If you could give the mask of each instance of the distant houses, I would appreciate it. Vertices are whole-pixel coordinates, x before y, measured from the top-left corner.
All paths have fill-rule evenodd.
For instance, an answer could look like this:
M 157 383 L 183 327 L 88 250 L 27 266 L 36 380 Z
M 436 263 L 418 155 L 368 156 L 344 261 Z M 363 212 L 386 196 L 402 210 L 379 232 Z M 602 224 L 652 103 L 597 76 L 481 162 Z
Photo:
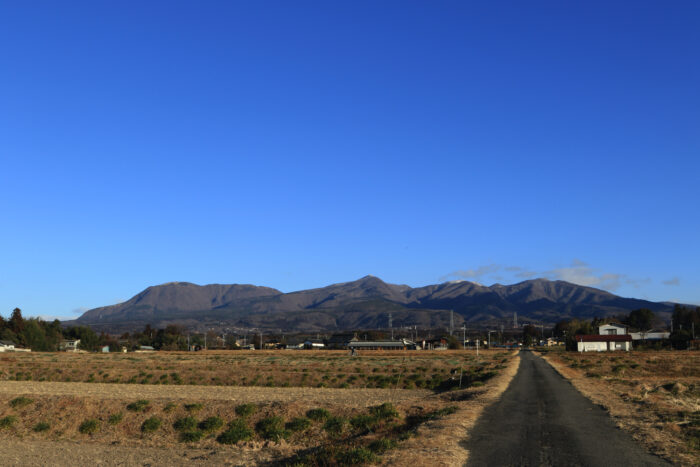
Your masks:
M 78 352 L 79 350 L 80 339 L 63 339 L 59 344 L 59 350 L 69 352 Z
M 13 351 L 14 351 L 15 347 L 15 346 L 14 342 L 6 340 L 0 340 L 0 352 Z
M 630 335 L 624 334 L 621 335 L 611 334 L 605 335 L 576 335 L 577 349 L 580 352 L 595 351 L 613 351 L 617 350 L 628 351 L 632 349 L 632 339 Z

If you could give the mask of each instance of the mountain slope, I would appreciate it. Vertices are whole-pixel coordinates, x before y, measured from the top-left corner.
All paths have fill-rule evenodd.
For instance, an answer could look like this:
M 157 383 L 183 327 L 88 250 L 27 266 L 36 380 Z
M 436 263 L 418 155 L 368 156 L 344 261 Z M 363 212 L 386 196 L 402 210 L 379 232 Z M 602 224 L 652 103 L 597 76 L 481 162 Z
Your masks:
M 529 321 L 552 323 L 569 318 L 585 319 L 626 313 L 637 308 L 648 308 L 666 319 L 673 305 L 620 297 L 606 291 L 565 282 L 534 279 L 511 285 L 495 284 L 489 287 L 466 281 L 456 281 L 416 288 L 386 283 L 374 276 L 367 276 L 355 281 L 335 284 L 320 288 L 284 293 L 272 288 L 238 284 L 228 285 L 215 284 L 202 286 L 184 282 L 175 282 L 147 288 L 126 302 L 87 311 L 75 322 L 114 331 L 133 329 L 149 324 L 160 327 L 174 322 L 196 328 L 256 328 L 279 331 L 314 331 L 388 327 L 388 313 L 392 314 L 393 326 L 441 327 L 449 324 L 450 310 L 454 310 L 455 325 L 460 326 L 464 321 L 474 325 L 509 324 L 515 311 L 522 322 Z

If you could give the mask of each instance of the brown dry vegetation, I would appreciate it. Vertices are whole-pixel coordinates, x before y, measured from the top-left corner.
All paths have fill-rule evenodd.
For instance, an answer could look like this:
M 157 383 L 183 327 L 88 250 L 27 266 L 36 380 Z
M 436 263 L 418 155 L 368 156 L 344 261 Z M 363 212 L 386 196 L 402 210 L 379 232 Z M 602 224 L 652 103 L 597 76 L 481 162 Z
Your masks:
M 13 353 L 0 356 L 0 380 L 120 383 L 135 384 L 291 387 L 374 388 L 436 388 L 450 377 L 450 373 L 465 365 L 469 368 L 480 367 L 482 373 L 488 372 L 496 363 L 487 357 L 476 363 L 474 352 L 462 353 L 458 351 L 428 352 L 365 352 L 352 359 L 343 351 L 210 351 L 206 352 L 163 352 L 140 354 Z
M 147 450 L 153 465 L 172 463 L 175 454 L 181 461 L 187 452 L 208 451 L 207 460 L 214 461 L 217 453 L 229 453 L 230 458 L 245 459 L 244 464 L 259 463 L 315 465 L 353 462 L 390 463 L 394 452 L 408 448 L 413 452 L 419 439 L 424 453 L 434 449 L 451 450 L 466 436 L 464 418 L 475 418 L 491 390 L 513 375 L 513 354 L 501 352 L 483 352 L 478 362 L 473 352 L 368 352 L 353 358 L 342 352 L 235 352 L 207 354 L 161 353 L 141 355 L 47 354 L 3 356 L 0 361 L 4 379 L 12 377 L 21 381 L 0 381 L 0 420 L 7 418 L 12 421 L 0 431 L 0 438 L 27 452 L 48 442 L 65 447 L 67 442 L 87 447 L 97 445 Z M 267 381 L 270 375 L 275 383 L 316 386 L 323 381 L 339 386 L 352 384 L 355 389 L 304 387 L 257 387 L 87 383 L 34 381 L 68 373 L 78 380 L 105 373 L 126 382 L 139 373 L 170 374 L 174 368 L 181 374 L 194 378 L 199 374 L 206 385 L 214 381 L 242 381 L 242 375 L 260 373 L 257 384 Z M 278 442 L 265 439 L 264 434 L 254 430 L 259 421 L 271 417 L 281 417 L 284 423 L 303 417 L 312 408 L 323 408 L 343 421 L 340 433 L 333 434 L 323 421 L 312 421 L 307 429 L 297 432 L 284 432 Z M 255 404 L 257 410 L 242 423 L 253 431 L 251 439 L 232 445 L 219 444 L 217 437 L 227 430 L 227 423 L 241 419 L 234 407 L 245 402 Z M 210 417 L 220 417 L 224 424 L 193 442 L 184 441 L 174 426 L 175 421 L 186 416 L 194 417 L 198 423 Z M 162 423 L 155 431 L 146 434 L 141 427 L 151 417 L 157 417 Z M 148 400 L 145 411 L 128 411 L 127 404 L 142 398 Z M 97 428 L 93 434 L 81 433 L 80 425 L 87 420 L 97 420 Z M 374 407 L 387 403 L 396 410 L 396 415 L 383 416 Z M 458 375 L 452 380 L 453 370 L 462 368 L 464 390 L 457 389 Z M 389 389 L 371 389 L 378 384 L 390 384 Z M 420 385 L 436 389 L 401 389 Z
M 635 439 L 644 444 L 652 451 L 676 464 L 685 465 L 700 465 L 700 353 L 688 351 L 634 351 L 635 352 L 599 353 L 549 352 L 544 356 L 562 375 L 572 381 L 575 387 L 594 402 L 606 408 L 618 425 L 632 434 Z

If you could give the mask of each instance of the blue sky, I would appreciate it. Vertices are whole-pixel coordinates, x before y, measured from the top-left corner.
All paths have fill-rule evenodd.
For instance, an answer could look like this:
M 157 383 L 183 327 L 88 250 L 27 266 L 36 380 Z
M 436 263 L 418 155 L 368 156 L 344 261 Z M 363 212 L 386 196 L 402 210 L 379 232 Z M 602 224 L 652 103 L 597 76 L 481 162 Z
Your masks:
M 639 298 L 700 303 L 700 59 L 700 3 L 696 2 L 301 2 L 32 2 L 0 3 L 0 314 L 7 316 L 17 305 L 28 315 L 72 317 L 84 310 L 125 300 L 150 285 L 173 281 L 203 283 L 252 283 L 290 291 L 375 275 L 390 282 L 419 286 L 454 279 L 511 283 L 534 277 L 568 280 Z

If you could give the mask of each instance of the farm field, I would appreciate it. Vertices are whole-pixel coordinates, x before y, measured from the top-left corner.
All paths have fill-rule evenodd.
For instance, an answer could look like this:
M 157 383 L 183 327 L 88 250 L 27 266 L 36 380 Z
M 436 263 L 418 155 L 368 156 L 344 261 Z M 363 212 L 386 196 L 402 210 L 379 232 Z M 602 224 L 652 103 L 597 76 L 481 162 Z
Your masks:
M 584 353 L 554 351 L 545 353 L 545 358 L 580 391 L 594 402 L 606 408 L 619 426 L 632 434 L 635 439 L 644 444 L 653 452 L 677 464 L 688 465 L 700 465 L 700 353 L 689 351 L 648 351 Z
M 123 459 L 122 466 L 141 458 L 152 459 L 151 465 L 163 465 L 181 461 L 239 465 L 332 465 L 389 463 L 398 453 L 412 445 L 411 450 L 454 449 L 467 432 L 461 432 L 445 446 L 448 438 L 434 434 L 454 431 L 454 423 L 474 420 L 486 399 L 503 390 L 517 367 L 518 359 L 512 352 L 482 351 L 478 360 L 473 351 L 421 352 L 367 352 L 352 358 L 345 352 L 257 352 L 118 354 L 7 354 L 0 356 L 0 438 L 21 465 L 34 452 L 33 462 L 44 462 L 49 443 L 62 463 L 87 458 L 98 446 L 114 451 L 115 461 Z M 96 375 L 123 382 L 97 383 Z M 171 373 L 181 374 L 179 382 L 172 382 Z M 462 390 L 458 385 L 462 368 Z M 229 385 L 213 385 L 224 380 Z
M 0 355 L 0 380 L 26 381 L 87 382 L 165 385 L 258 386 L 275 387 L 295 387 L 440 389 L 463 364 L 469 383 L 486 379 L 498 362 L 499 351 L 481 352 L 479 362 L 474 352 L 445 351 L 435 352 L 416 351 L 410 352 L 367 352 L 352 358 L 344 351 L 208 351 L 204 352 L 173 352 L 90 354 L 64 353 L 8 353 Z

